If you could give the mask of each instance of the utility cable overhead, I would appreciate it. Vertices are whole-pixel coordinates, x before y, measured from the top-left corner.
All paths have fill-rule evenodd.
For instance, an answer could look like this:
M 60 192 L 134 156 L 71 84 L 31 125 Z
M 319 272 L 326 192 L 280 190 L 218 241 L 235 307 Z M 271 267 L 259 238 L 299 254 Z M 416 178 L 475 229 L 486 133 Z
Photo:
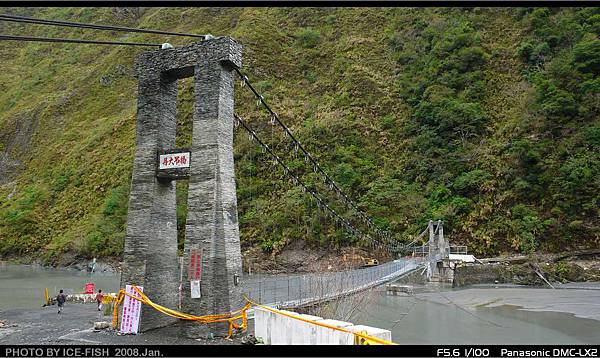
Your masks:
M 52 20 L 40 19 L 29 17 L 4 14 L 0 14 L 0 21 L 6 21 L 22 23 L 26 23 L 65 27 L 70 27 L 91 29 L 113 31 L 132 32 L 156 34 L 177 36 L 181 36 L 199 38 L 204 40 L 208 35 L 203 35 L 184 33 L 147 29 L 143 29 L 119 26 L 94 24 L 57 20 Z
M 115 45 L 143 46 L 157 47 L 161 48 L 162 44 L 149 43 L 127 42 L 114 42 L 110 41 L 90 40 L 60 38 L 33 37 L 31 36 L 4 35 L 0 34 L 0 41 L 18 41 L 41 42 L 48 42 L 71 43 L 92 44 Z

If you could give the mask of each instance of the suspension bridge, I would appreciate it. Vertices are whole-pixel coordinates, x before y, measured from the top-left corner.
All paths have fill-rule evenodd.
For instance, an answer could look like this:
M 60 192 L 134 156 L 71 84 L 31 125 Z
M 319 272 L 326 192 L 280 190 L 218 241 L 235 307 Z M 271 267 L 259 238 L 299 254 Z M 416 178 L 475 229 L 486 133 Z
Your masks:
M 58 42 L 94 45 L 149 46 L 161 49 L 137 55 L 134 67 L 138 81 L 138 99 L 136 125 L 136 145 L 129 202 L 121 287 L 128 285 L 143 286 L 144 292 L 155 302 L 167 307 L 179 307 L 190 314 L 211 315 L 234 311 L 242 306 L 244 295 L 264 304 L 281 307 L 298 307 L 310 305 L 356 293 L 396 279 L 419 269 L 432 281 L 449 280 L 452 249 L 444 235 L 442 221 L 429 221 L 427 228 L 408 243 L 399 241 L 359 207 L 319 163 L 270 105 L 242 70 L 242 45 L 230 38 L 38 19 L 0 14 L 0 20 L 43 25 L 195 37 L 202 41 L 177 48 L 167 44 L 99 41 L 8 35 L 0 35 L 0 40 Z M 298 186 L 335 227 L 348 233 L 365 250 L 386 252 L 391 261 L 373 267 L 335 272 L 321 272 L 302 275 L 283 275 L 256 278 L 242 275 L 233 151 L 234 132 L 240 127 L 271 158 L 293 185 Z M 234 112 L 234 90 L 237 74 L 241 89 L 248 89 L 265 114 L 263 120 L 282 132 L 285 143 L 269 145 L 243 116 Z M 176 148 L 177 80 L 193 76 L 195 88 L 192 143 L 192 148 Z M 176 199 L 174 180 L 189 179 L 188 208 L 183 259 L 179 261 L 177 255 Z M 174 319 L 152 310 L 143 310 L 142 315 L 142 331 L 174 323 Z M 217 335 L 228 329 L 225 324 L 215 324 L 207 328 L 191 322 L 182 322 L 182 332 L 194 338 L 209 330 Z M 304 169 L 291 169 L 289 162 L 303 157 Z M 313 173 L 321 179 L 318 184 L 304 179 L 305 173 Z M 289 148 L 284 154 L 281 148 Z
M 314 305 L 363 291 L 398 279 L 414 272 L 418 272 L 427 277 L 429 281 L 451 282 L 453 275 L 451 262 L 465 261 L 466 246 L 451 246 L 444 242 L 442 221 L 431 221 L 428 226 L 411 245 L 406 247 L 408 255 L 402 256 L 377 266 L 339 271 L 304 274 L 259 276 L 258 278 L 248 277 L 244 283 L 244 294 L 266 305 L 283 308 L 294 308 Z M 424 235 L 429 233 L 429 239 L 425 244 L 417 245 L 417 240 L 423 239 Z
M 408 244 L 394 240 L 391 233 L 377 226 L 372 218 L 360 209 L 327 173 L 296 137 L 275 111 L 266 103 L 265 98 L 252 84 L 247 76 L 238 67 L 234 68 L 240 78 L 240 87 L 249 89 L 256 99 L 257 106 L 262 106 L 266 111 L 271 126 L 279 126 L 289 143 L 286 147 L 294 149 L 287 152 L 294 158 L 303 157 L 305 163 L 315 173 L 320 175 L 325 188 L 330 190 L 359 224 L 363 224 L 366 229 L 361 229 L 326 202 L 325 197 L 316 187 L 307 185 L 298 174 L 287 165 L 284 159 L 274 151 L 240 115 L 234 113 L 234 129 L 241 128 L 249 135 L 249 139 L 256 142 L 273 160 L 273 164 L 279 166 L 292 183 L 301 187 L 303 192 L 308 194 L 311 200 L 316 201 L 317 207 L 327 214 L 338 228 L 345 230 L 360 240 L 359 242 L 372 250 L 385 250 L 394 259 L 379 266 L 334 272 L 314 273 L 307 275 L 287 275 L 256 279 L 246 279 L 243 290 L 245 294 L 266 304 L 289 308 L 312 305 L 359 292 L 397 279 L 416 270 L 422 269 L 430 281 L 451 281 L 450 255 L 451 249 L 449 242 L 444 237 L 442 220 L 430 221 L 427 227 Z M 428 233 L 427 244 L 422 242 Z M 401 254 L 411 254 L 402 258 Z

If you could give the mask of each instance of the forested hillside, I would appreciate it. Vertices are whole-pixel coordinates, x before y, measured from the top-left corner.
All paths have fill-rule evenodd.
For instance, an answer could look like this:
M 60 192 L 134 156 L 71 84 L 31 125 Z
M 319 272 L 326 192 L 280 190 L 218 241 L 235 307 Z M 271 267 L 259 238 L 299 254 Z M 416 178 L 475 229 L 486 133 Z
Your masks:
M 442 219 L 451 242 L 467 244 L 477 255 L 510 252 L 556 251 L 600 246 L 600 8 L 82 8 L 3 8 L 0 12 L 44 18 L 231 36 L 244 45 L 244 70 L 277 113 L 340 186 L 382 228 L 392 232 L 396 240 L 407 241 L 422 230 L 429 219 Z M 120 256 L 123 245 L 135 137 L 136 85 L 131 65 L 140 48 L 96 45 L 2 42 L 0 53 L 0 256 L 7 258 L 36 258 L 52 262 L 62 255 L 93 256 Z M 274 166 L 268 156 L 238 128 L 235 141 L 239 217 L 243 251 L 253 247 L 275 255 L 291 243 L 300 239 L 315 247 L 332 248 L 361 244 L 360 240 L 341 230 Z M 326 190 L 318 176 L 293 152 L 280 129 L 274 127 L 249 92 L 236 86 L 236 109 L 309 185 Z M 194 40 L 169 36 L 93 31 L 0 22 L 0 34 L 186 44 Z M 180 81 L 178 108 L 179 146 L 191 144 L 192 80 Z M 184 228 L 186 183 L 182 180 L 178 185 L 178 228 Z M 330 204 L 350 219 L 354 218 L 331 194 Z

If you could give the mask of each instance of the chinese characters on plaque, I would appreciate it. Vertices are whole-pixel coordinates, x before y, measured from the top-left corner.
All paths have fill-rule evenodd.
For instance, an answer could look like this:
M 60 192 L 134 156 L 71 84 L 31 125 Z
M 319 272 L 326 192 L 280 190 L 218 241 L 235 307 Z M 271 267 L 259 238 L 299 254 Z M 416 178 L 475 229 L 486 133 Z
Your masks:
M 131 297 L 126 295 L 123 302 L 123 308 L 121 317 L 121 321 L 120 332 L 123 333 L 137 334 L 138 332 L 140 318 L 141 308 L 141 302 Z M 132 285 L 126 285 L 125 292 L 135 297 L 140 297 L 139 293 L 134 290 Z M 139 290 L 143 292 L 143 287 L 139 286 L 136 286 Z
M 202 258 L 201 251 L 197 249 L 190 249 L 190 260 L 188 268 L 188 277 L 190 281 L 190 286 L 191 298 L 201 298 L 200 280 L 201 276 L 201 270 Z
M 190 152 L 182 152 L 180 153 L 171 153 L 163 154 L 159 155 L 159 169 L 161 170 L 165 169 L 186 168 L 190 166 Z

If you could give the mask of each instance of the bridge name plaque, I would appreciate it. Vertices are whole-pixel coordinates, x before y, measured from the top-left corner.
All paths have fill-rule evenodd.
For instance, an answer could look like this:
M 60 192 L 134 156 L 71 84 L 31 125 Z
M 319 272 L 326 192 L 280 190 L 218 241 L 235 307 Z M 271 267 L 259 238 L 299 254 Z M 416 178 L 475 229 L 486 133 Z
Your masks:
M 189 178 L 189 170 L 191 162 L 191 150 L 183 148 L 185 149 L 175 149 L 159 150 L 157 153 L 157 163 L 156 176 L 159 178 L 174 180 Z

